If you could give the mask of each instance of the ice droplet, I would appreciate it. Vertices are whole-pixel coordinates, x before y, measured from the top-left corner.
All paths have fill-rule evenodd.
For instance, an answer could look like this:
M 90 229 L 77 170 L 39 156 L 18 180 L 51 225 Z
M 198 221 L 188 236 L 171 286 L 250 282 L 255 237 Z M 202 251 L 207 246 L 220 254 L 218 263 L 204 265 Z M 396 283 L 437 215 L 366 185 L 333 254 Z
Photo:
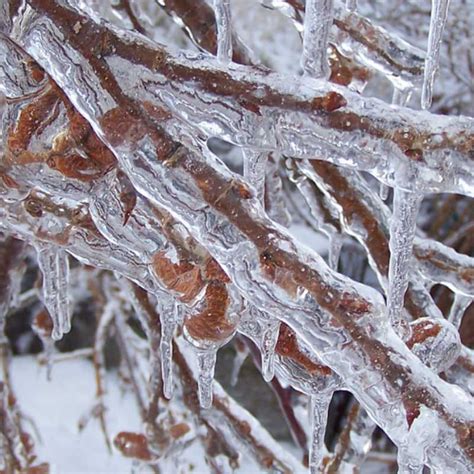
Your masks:
M 421 99 L 421 106 L 424 110 L 430 108 L 432 101 L 434 78 L 439 66 L 439 60 L 442 37 L 444 29 L 447 19 L 450 0 L 432 0 L 432 4 L 427 53 L 425 61 L 424 77 L 423 81 Z
M 217 29 L 217 58 L 224 63 L 231 62 L 233 53 L 232 42 L 231 15 L 230 0 L 214 0 L 214 7 Z
M 379 192 L 379 196 L 381 200 L 386 201 L 388 197 L 390 189 L 391 188 L 382 182 L 380 182 Z
M 316 474 L 319 470 L 320 465 L 325 451 L 324 439 L 326 428 L 329 405 L 331 401 L 333 393 L 324 393 L 312 394 L 310 397 L 310 405 L 311 441 L 309 459 L 309 465 L 311 474 Z
M 261 349 L 262 376 L 266 382 L 270 382 L 274 376 L 274 365 L 275 349 L 279 334 L 280 324 L 275 317 L 274 320 L 270 320 L 262 332 Z
M 71 329 L 71 311 L 69 301 L 69 262 L 67 253 L 55 246 L 41 243 L 36 245 L 38 264 L 43 276 L 43 285 L 42 289 L 43 301 L 52 319 L 53 323 L 52 339 L 58 340 Z
M 316 78 L 328 78 L 330 71 L 327 54 L 329 36 L 329 32 L 333 21 L 333 0 L 307 0 L 305 8 L 302 65 L 304 74 Z
M 397 330 L 401 330 L 403 325 L 403 309 L 404 297 L 408 284 L 410 272 L 410 261 L 412 257 L 412 250 L 416 229 L 416 220 L 420 204 L 423 196 L 417 193 L 407 192 L 396 187 L 394 191 L 393 212 L 390 224 L 390 239 L 389 243 L 390 251 L 389 276 L 388 301 L 388 313 L 392 326 Z
M 213 387 L 213 382 L 216 362 L 217 350 L 213 348 L 206 349 L 201 349 L 197 350 L 198 374 L 198 387 L 199 399 L 201 407 L 207 409 L 211 407 L 213 397 L 212 393 Z

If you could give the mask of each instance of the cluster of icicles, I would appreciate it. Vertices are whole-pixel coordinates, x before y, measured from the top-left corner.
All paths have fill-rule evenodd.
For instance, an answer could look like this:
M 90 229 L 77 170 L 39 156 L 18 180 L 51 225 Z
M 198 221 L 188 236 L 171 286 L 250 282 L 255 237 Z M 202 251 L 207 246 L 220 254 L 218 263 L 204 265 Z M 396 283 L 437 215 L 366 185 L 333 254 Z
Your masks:
M 69 299 L 69 253 L 85 264 L 110 270 L 154 294 L 161 319 L 160 353 L 153 355 L 161 366 L 164 396 L 173 397 L 172 347 L 178 325 L 196 354 L 200 403 L 204 409 L 212 408 L 214 371 L 217 351 L 239 331 L 254 341 L 260 350 L 263 379 L 270 381 L 276 372 L 278 378 L 309 395 L 312 436 L 309 464 L 312 472 L 318 472 L 326 452 L 324 440 L 328 407 L 335 390 L 346 389 L 352 392 L 365 409 L 361 415 L 364 431 L 363 452 L 377 423 L 398 444 L 400 472 L 422 472 L 425 463 L 441 472 L 453 462 L 458 472 L 470 472 L 470 460 L 457 448 L 454 462 L 451 450 L 439 446 L 440 439 L 456 447 L 456 433 L 433 408 L 422 407 L 416 420 L 408 427 L 400 393 L 389 387 L 356 348 L 350 336 L 329 324 L 329 313 L 306 288 L 297 287 L 292 295 L 272 283 L 289 278 L 283 273 L 270 280 L 260 267 L 261 252 L 227 217 L 202 200 L 201 192 L 185 173 L 173 170 L 173 163 L 161 165 L 155 156 L 153 137 L 141 133 L 109 130 L 102 119 L 117 106 L 117 98 L 105 89 L 94 68 L 47 14 L 33 1 L 26 1 L 15 17 L 3 20 L 0 41 L 3 64 L 0 88 L 8 99 L 5 121 L 16 118 L 21 102 L 44 92 L 27 77 L 26 61 L 16 43 L 43 67 L 118 160 L 118 168 L 94 180 L 68 179 L 34 161 L 11 169 L 8 176 L 18 185 L 1 188 L 0 229 L 34 245 L 43 277 L 43 302 L 53 321 L 52 338 L 58 340 L 71 329 L 71 309 Z M 452 398 L 445 409 L 472 421 L 472 402 L 466 394 L 452 388 L 433 375 L 450 367 L 462 350 L 457 333 L 464 312 L 474 295 L 472 286 L 448 280 L 427 265 L 415 268 L 412 259 L 413 244 L 427 252 L 437 250 L 436 244 L 416 237 L 416 219 L 424 192 L 448 190 L 468 194 L 470 170 L 445 182 L 410 169 L 400 173 L 367 160 L 359 166 L 356 157 L 326 158 L 349 167 L 340 172 L 374 204 L 374 210 L 390 231 L 390 257 L 388 280 L 375 265 L 374 269 L 387 296 L 387 306 L 377 292 L 335 274 L 342 242 L 340 234 L 326 220 L 310 189 L 313 182 L 325 189 L 308 160 L 316 149 L 324 159 L 335 151 L 359 146 L 349 134 L 319 138 L 312 135 L 312 125 L 297 115 L 279 116 L 281 129 L 271 123 L 271 113 L 255 120 L 231 99 L 221 98 L 213 104 L 207 96 L 196 97 L 191 85 L 174 84 L 141 66 L 134 66 L 134 77 L 126 77 L 130 64 L 112 53 L 106 61 L 109 71 L 129 94 L 166 106 L 172 117 L 166 117 L 168 132 L 224 177 L 233 180 L 232 174 L 209 150 L 206 139 L 217 136 L 242 146 L 244 195 L 248 202 L 246 210 L 257 221 L 275 229 L 275 235 L 265 237 L 281 252 L 292 252 L 311 269 L 318 268 L 330 288 L 350 296 L 360 295 L 369 306 L 368 319 L 357 323 L 366 325 L 369 333 L 401 358 L 396 363 L 409 364 L 416 382 L 429 384 L 446 399 Z M 265 187 L 273 161 L 269 160 L 269 153 L 299 157 L 292 180 L 308 203 L 315 226 L 330 237 L 329 270 L 318 255 L 297 246 L 281 225 L 274 224 L 264 212 Z M 328 47 L 335 9 L 345 8 L 330 0 L 307 0 L 305 6 L 301 89 L 296 92 L 309 97 L 315 87 L 327 94 L 326 82 L 330 74 Z M 233 64 L 231 0 L 213 0 L 217 27 L 217 59 L 178 57 L 177 63 L 212 71 L 228 69 L 238 80 L 246 73 Z M 409 283 L 419 277 L 426 282 L 417 284 L 420 298 L 426 298 L 426 313 L 439 322 L 437 337 L 414 341 L 412 348 L 420 360 L 411 357 L 399 338 L 409 340 L 415 326 L 410 324 L 402 303 Z M 421 93 L 423 109 L 429 109 L 449 0 L 433 0 L 430 30 Z M 283 321 L 301 338 L 301 349 L 313 362 L 331 367 L 331 375 L 311 375 L 274 352 Z M 457 295 L 447 323 L 429 300 L 429 286 L 440 282 L 448 285 Z M 385 198 L 389 184 L 394 188 L 393 214 L 353 170 L 366 170 L 382 180 L 380 197 Z M 201 264 L 182 265 L 180 245 L 193 247 L 202 258 Z M 67 114 L 57 103 L 58 112 L 42 132 L 54 135 L 54 127 L 63 127 Z M 367 237 L 357 224 L 343 221 L 343 230 L 363 243 Z M 408 87 L 395 90 L 393 104 L 403 106 L 412 90 Z M 212 311 L 222 313 L 207 337 L 202 326 Z M 459 267 L 472 264 L 466 257 L 441 249 Z M 78 223 L 88 213 L 100 236 Z M 135 197 L 129 210 L 122 199 L 130 186 Z M 274 77 L 262 83 L 262 95 L 268 87 L 280 88 Z M 374 143 L 370 153 L 390 153 L 390 149 Z M 357 9 L 357 1 L 346 1 L 347 16 Z M 73 28 L 77 34 L 90 25 L 78 21 Z M 327 193 L 326 200 L 336 214 L 338 206 Z M 136 38 L 132 33 L 120 32 L 132 45 Z M 284 225 L 282 214 L 275 213 L 271 217 Z M 278 2 L 263 2 L 268 7 L 278 8 Z M 456 131 L 455 121 L 444 122 Z M 4 127 L 3 139 L 8 135 L 8 127 Z M 61 139 L 55 135 L 54 147 Z M 464 127 L 473 123 L 465 119 Z

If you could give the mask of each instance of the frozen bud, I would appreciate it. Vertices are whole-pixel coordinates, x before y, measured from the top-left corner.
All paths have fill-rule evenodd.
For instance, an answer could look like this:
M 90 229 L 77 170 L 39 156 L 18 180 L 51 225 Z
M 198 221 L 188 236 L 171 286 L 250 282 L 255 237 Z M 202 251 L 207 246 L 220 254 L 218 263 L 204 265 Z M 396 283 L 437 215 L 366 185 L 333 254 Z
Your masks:
M 33 320 L 32 327 L 35 332 L 41 339 L 46 338 L 50 338 L 52 333 L 53 327 L 53 323 L 47 311 L 43 310 L 36 314 Z
M 171 426 L 169 430 L 171 435 L 174 439 L 177 439 L 182 437 L 187 434 L 190 430 L 190 426 L 188 424 L 183 422 L 184 423 L 179 423 L 172 426 Z
M 461 348 L 461 343 L 458 332 L 454 326 L 444 319 L 421 318 L 411 323 L 412 331 L 412 337 L 408 340 L 407 345 L 418 358 L 426 365 L 437 372 L 442 372 L 446 370 L 455 362 L 459 355 Z
M 145 461 L 150 461 L 152 457 L 149 450 L 147 438 L 143 434 L 130 432 L 121 432 L 114 438 L 114 445 L 125 457 L 129 457 Z

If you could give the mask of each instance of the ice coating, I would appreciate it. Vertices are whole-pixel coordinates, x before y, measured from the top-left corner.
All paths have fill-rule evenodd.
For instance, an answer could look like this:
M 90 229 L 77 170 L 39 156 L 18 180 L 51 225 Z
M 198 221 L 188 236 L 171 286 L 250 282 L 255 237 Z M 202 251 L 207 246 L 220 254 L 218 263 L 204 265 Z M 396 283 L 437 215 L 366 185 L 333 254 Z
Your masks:
M 343 343 L 336 332 L 323 334 L 321 321 L 327 322 L 335 308 L 314 308 L 313 301 L 315 290 L 310 293 L 303 291 L 292 292 L 291 279 L 296 274 L 293 268 L 289 276 L 277 272 L 273 277 L 262 276 L 254 262 L 258 261 L 259 254 L 251 246 L 259 247 L 256 243 L 246 245 L 237 232 L 235 220 L 227 221 L 203 203 L 201 191 L 194 187 L 188 175 L 172 171 L 167 175 L 172 183 L 167 183 L 163 176 L 161 167 L 154 162 L 153 138 L 149 136 L 135 149 L 130 150 L 130 144 L 115 143 L 113 133 L 106 129 L 102 134 L 106 136 L 114 150 L 121 156 L 123 167 L 131 175 L 135 174 L 132 166 L 127 167 L 127 157 L 135 153 L 141 153 L 141 160 L 134 159 L 145 171 L 138 171 L 139 177 L 133 176 L 134 184 L 150 198 L 160 202 L 176 215 L 191 229 L 196 231 L 200 241 L 205 242 L 239 284 L 239 289 L 262 307 L 273 307 L 279 319 L 285 320 L 298 330 L 312 348 L 316 348 L 324 356 L 324 361 L 338 368 L 343 374 L 347 383 L 354 382 L 354 391 L 357 395 L 372 412 L 377 421 L 393 434 L 396 441 L 402 439 L 406 431 L 403 422 L 403 410 L 391 414 L 383 412 L 377 413 L 379 398 L 388 395 L 389 402 L 395 400 L 394 404 L 399 408 L 401 403 L 397 393 L 390 392 L 389 385 L 383 386 L 377 374 L 368 374 L 359 368 L 364 364 L 351 353 L 351 348 L 344 349 L 342 357 L 359 373 L 351 374 L 351 369 L 345 368 L 337 361 L 338 354 L 325 339 L 330 338 L 340 348 Z M 292 240 L 277 227 L 266 221 L 259 206 L 252 198 L 248 198 L 248 213 L 254 215 L 257 222 L 265 222 L 266 227 L 265 231 L 270 230 L 277 238 L 271 241 L 273 251 L 289 251 L 293 254 L 298 253 L 299 263 L 304 263 L 303 267 L 305 272 L 319 268 L 326 272 L 332 290 L 339 290 L 342 286 L 349 291 L 349 295 L 360 292 L 373 306 L 369 315 L 377 318 L 381 311 L 382 306 L 379 298 L 362 286 L 353 286 L 347 279 L 341 279 L 331 272 L 327 271 L 322 261 L 310 253 L 296 252 L 292 246 Z M 426 370 L 410 356 L 408 351 L 399 345 L 399 341 L 386 326 L 383 317 L 372 324 L 369 329 L 378 335 L 379 330 L 382 334 L 382 339 L 407 366 L 416 368 L 414 377 L 429 381 L 441 393 L 446 394 L 447 390 L 442 383 L 430 378 Z M 237 192 L 242 196 L 248 196 L 245 185 L 237 181 L 235 187 L 223 188 L 218 202 L 222 204 L 230 193 Z M 455 443 L 451 429 L 446 425 L 444 420 L 436 418 L 444 434 Z M 267 269 L 271 271 L 273 254 L 267 252 L 263 256 Z M 97 130 L 101 130 L 100 115 L 89 115 Z M 217 242 L 218 228 L 226 227 L 226 232 L 221 242 Z M 236 251 L 227 257 L 226 252 L 235 245 L 240 247 L 242 253 Z M 443 456 L 435 453 L 431 463 L 442 463 Z M 243 255 L 244 259 L 243 265 L 237 268 L 233 268 L 238 258 Z M 74 101 L 83 110 L 88 109 L 78 96 Z M 205 171 L 209 170 L 202 161 L 192 161 L 193 165 L 202 165 Z M 183 150 L 182 155 L 174 156 L 173 159 L 188 159 Z M 180 197 L 178 205 L 170 198 L 174 195 Z M 216 165 L 222 176 L 231 177 Z M 205 157 L 214 165 L 213 157 L 209 154 Z M 323 299 L 319 293 L 316 297 L 319 304 Z M 194 223 L 195 216 L 202 217 L 201 221 Z M 285 314 L 289 310 L 295 310 L 297 314 Z M 346 327 L 345 338 L 352 333 Z M 297 282 L 300 286 L 304 279 L 300 277 Z M 365 395 L 365 388 L 370 388 L 371 392 Z M 219 207 L 220 212 L 226 211 L 226 207 Z M 240 226 L 238 232 L 243 232 L 244 227 Z M 379 388 L 372 388 L 374 384 L 382 386 Z M 377 395 L 373 395 L 372 390 L 378 390 Z M 393 420 L 398 423 L 388 427 Z M 61 66 L 56 61 L 54 68 Z M 63 82 L 62 85 L 67 89 L 68 85 Z M 328 293 L 329 300 L 333 297 Z M 298 321 L 297 317 L 305 322 Z M 283 269 L 277 266 L 277 270 Z M 280 285 L 284 287 L 282 292 Z
M 447 21 L 450 0 L 432 0 L 430 25 L 429 32 L 428 44 L 425 62 L 424 75 L 421 94 L 421 105 L 423 109 L 429 109 L 432 102 L 434 81 L 439 65 L 440 50 L 443 32 Z
M 413 243 L 416 231 L 416 221 L 420 204 L 422 199 L 422 195 L 410 192 L 406 192 L 396 188 L 394 192 L 393 211 L 390 224 L 390 254 L 388 300 L 387 302 L 388 310 L 388 315 L 392 325 L 399 331 L 404 332 L 405 318 L 403 314 L 404 298 L 410 276 L 412 256 Z
M 305 74 L 310 77 L 317 78 L 327 78 L 329 75 L 329 66 L 327 54 L 330 28 L 333 22 L 333 0 L 308 0 L 305 4 L 305 13 L 303 43 L 302 67 Z
M 231 61 L 233 56 L 232 45 L 231 11 L 230 0 L 213 0 L 217 29 L 217 56 L 218 60 L 227 63 Z
M 36 247 L 38 260 L 38 264 L 41 270 L 43 278 L 43 301 L 50 315 L 53 322 L 52 339 L 58 340 L 71 329 L 71 311 L 69 299 L 69 260 L 66 252 L 59 248 L 48 244 L 40 245 L 38 243 Z

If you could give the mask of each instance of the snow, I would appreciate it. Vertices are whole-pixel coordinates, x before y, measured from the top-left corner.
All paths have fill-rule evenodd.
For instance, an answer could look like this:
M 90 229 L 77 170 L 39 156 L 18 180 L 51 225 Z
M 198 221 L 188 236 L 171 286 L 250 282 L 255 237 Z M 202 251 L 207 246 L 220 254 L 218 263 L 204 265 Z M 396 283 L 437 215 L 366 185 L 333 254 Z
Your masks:
M 23 413 L 34 419 L 42 440 L 35 440 L 38 457 L 41 461 L 51 463 L 52 473 L 70 474 L 89 473 L 131 473 L 132 461 L 125 458 L 118 452 L 108 453 L 103 435 L 99 428 L 98 421 L 92 418 L 81 432 L 77 429 L 80 418 L 89 412 L 95 403 L 95 377 L 92 362 L 85 360 L 73 360 L 56 363 L 53 368 L 51 381 L 47 382 L 45 367 L 40 367 L 33 356 L 19 356 L 12 359 L 11 371 L 14 390 Z M 140 431 L 140 421 L 136 404 L 130 392 L 121 393 L 119 380 L 115 372 L 108 372 L 106 377 L 107 385 L 107 392 L 105 396 L 106 416 L 112 438 L 120 431 Z

